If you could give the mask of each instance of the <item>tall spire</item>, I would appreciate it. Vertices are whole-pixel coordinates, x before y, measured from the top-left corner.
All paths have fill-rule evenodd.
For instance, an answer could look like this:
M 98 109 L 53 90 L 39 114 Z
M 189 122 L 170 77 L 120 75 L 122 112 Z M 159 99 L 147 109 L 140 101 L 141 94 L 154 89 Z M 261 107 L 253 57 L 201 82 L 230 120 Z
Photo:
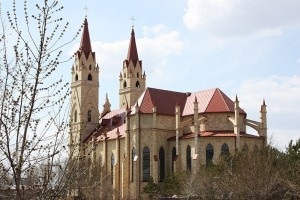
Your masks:
M 132 60 L 135 65 L 137 61 L 139 61 L 137 49 L 136 45 L 135 36 L 134 28 L 132 28 L 131 37 L 129 45 L 127 57 L 127 61 L 128 61 Z
M 88 26 L 87 18 L 85 18 L 84 23 L 83 32 L 80 44 L 80 51 L 84 53 L 87 58 L 92 51 L 91 43 L 90 41 L 90 37 L 89 33 Z

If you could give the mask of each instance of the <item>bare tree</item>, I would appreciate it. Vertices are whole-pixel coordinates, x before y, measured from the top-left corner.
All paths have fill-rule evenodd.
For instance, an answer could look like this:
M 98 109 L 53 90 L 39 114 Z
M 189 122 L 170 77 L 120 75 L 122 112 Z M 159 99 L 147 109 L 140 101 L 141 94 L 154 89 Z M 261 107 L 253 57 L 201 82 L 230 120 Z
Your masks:
M 74 34 L 73 38 L 64 41 L 64 36 L 68 27 L 69 23 L 63 21 L 60 14 L 64 8 L 55 0 L 37 1 L 36 5 L 31 1 L 20 2 L 15 0 L 11 4 L 11 9 L 5 14 L 1 7 L 0 55 L 0 155 L 1 167 L 7 177 L 4 184 L 10 185 L 11 198 L 24 199 L 34 197 L 38 198 L 51 193 L 51 197 L 56 198 L 64 191 L 66 177 L 62 176 L 66 170 L 61 164 L 59 159 L 67 158 L 66 143 L 68 128 L 68 110 L 66 104 L 70 92 L 68 82 L 64 82 L 60 72 L 56 69 L 71 58 L 62 58 L 63 49 L 74 40 L 81 30 Z

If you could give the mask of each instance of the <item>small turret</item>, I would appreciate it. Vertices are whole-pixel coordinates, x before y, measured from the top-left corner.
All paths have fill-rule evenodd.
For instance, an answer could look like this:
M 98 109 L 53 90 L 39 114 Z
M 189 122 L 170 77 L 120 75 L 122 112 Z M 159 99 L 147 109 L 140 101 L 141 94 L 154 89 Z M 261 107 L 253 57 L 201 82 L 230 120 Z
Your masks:
M 234 104 L 235 110 L 234 126 L 234 132 L 236 136 L 236 149 L 239 150 L 240 148 L 240 133 L 239 120 L 240 122 L 239 117 L 240 117 L 239 114 L 239 101 L 237 95 L 236 96 Z
M 260 126 L 261 131 L 261 135 L 265 137 L 265 145 L 267 142 L 267 112 L 266 107 L 267 107 L 265 103 L 265 100 L 263 100 L 263 104 L 261 106 L 260 116 L 261 122 L 261 128 Z
M 103 105 L 103 110 L 101 114 L 101 118 L 102 117 L 107 113 L 111 111 L 111 105 L 108 98 L 108 94 L 106 92 L 106 96 L 105 103 Z

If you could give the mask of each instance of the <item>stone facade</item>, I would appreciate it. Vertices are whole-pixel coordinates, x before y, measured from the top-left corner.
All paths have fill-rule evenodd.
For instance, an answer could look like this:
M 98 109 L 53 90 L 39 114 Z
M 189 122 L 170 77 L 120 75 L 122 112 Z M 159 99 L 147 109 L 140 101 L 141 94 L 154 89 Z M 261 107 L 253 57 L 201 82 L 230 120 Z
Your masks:
M 163 180 L 169 174 L 185 171 L 195 172 L 198 166 L 216 162 L 223 153 L 233 153 L 243 148 L 254 150 L 266 144 L 267 133 L 266 114 L 266 106 L 264 101 L 261 107 L 261 117 L 260 121 L 246 119 L 246 112 L 239 108 L 239 102 L 237 98 L 232 102 L 219 88 L 193 93 L 182 93 L 150 88 L 146 88 L 146 76 L 142 69 L 142 62 L 138 59 L 135 41 L 134 30 L 132 30 L 127 58 L 123 63 L 122 71 L 119 77 L 120 85 L 120 108 L 112 111 L 107 97 L 103 111 L 99 113 L 98 104 L 99 88 L 99 70 L 96 63 L 94 54 L 91 49 L 80 50 L 76 53 L 75 62 L 72 68 L 72 86 L 71 107 L 70 151 L 75 159 L 78 154 L 90 159 L 91 169 L 97 167 L 99 174 L 100 186 L 105 177 L 111 177 L 110 186 L 118 195 L 114 198 L 141 197 L 143 188 L 151 176 L 156 183 Z M 247 124 L 258 131 L 256 135 L 251 135 L 246 133 Z M 85 21 L 84 32 L 82 41 L 89 42 L 89 36 L 85 36 L 87 28 L 87 21 Z M 88 79 L 90 74 L 93 79 Z

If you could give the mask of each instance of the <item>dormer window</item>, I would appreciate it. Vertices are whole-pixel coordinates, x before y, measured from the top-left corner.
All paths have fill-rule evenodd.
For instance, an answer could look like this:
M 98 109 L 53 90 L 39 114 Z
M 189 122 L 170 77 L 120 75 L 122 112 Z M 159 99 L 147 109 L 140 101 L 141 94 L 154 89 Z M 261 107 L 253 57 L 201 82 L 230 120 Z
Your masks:
M 92 81 L 92 75 L 90 73 L 88 76 L 88 80 L 91 81 Z

